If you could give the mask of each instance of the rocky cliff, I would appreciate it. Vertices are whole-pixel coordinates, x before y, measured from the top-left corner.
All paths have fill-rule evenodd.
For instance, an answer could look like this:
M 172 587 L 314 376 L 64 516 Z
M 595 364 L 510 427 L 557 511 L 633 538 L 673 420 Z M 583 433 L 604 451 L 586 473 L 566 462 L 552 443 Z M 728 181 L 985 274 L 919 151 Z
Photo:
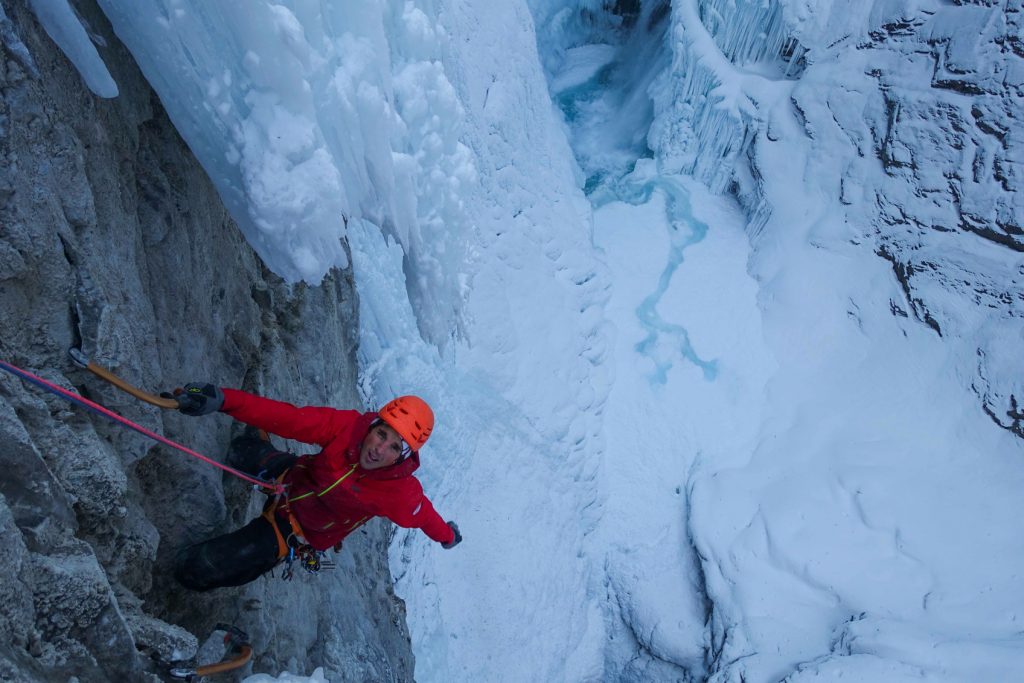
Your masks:
M 72 366 L 66 352 L 74 346 L 135 384 L 153 391 L 204 379 L 299 403 L 357 406 L 355 357 L 356 303 L 350 272 L 332 271 L 319 287 L 288 286 L 270 273 L 242 238 L 208 179 L 168 120 L 160 103 L 92 1 L 75 5 L 121 91 L 115 99 L 98 99 L 42 29 L 26 1 L 2 0 L 0 20 L 0 358 L 91 398 L 138 423 L 221 460 L 237 427 L 225 416 L 192 419 L 141 403 Z M 158 680 L 153 662 L 141 650 L 188 658 L 217 622 L 232 622 L 252 635 L 256 655 L 249 671 L 306 671 L 323 664 L 331 680 L 411 680 L 412 660 L 402 603 L 393 594 L 386 560 L 387 526 L 373 524 L 347 541 L 334 570 L 285 581 L 267 576 L 245 587 L 200 594 L 183 590 L 170 576 L 176 553 L 186 544 L 239 526 L 256 514 L 264 497 L 240 481 L 6 375 L 0 378 L 0 538 L 0 681 L 68 681 Z

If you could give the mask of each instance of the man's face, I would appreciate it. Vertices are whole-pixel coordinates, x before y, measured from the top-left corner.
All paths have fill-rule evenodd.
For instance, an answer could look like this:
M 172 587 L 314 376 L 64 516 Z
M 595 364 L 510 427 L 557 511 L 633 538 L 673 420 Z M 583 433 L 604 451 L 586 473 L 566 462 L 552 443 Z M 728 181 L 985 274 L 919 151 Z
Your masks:
M 372 427 L 360 446 L 360 455 L 359 462 L 362 469 L 371 470 L 387 467 L 396 463 L 402 455 L 403 441 L 396 431 L 385 423 L 380 423 Z

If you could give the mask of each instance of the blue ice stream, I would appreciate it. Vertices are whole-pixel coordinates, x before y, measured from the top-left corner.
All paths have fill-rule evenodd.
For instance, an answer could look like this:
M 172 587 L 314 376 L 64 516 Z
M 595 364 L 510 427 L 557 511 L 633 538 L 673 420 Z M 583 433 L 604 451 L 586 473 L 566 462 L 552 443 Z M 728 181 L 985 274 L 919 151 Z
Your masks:
M 686 326 L 666 320 L 659 311 L 659 306 L 675 274 L 684 263 L 686 250 L 702 241 L 707 235 L 709 227 L 693 215 L 688 191 L 676 177 L 655 175 L 638 179 L 634 172 L 614 183 L 603 185 L 590 194 L 590 199 L 595 210 L 612 201 L 622 201 L 635 207 L 646 204 L 657 189 L 665 196 L 666 225 L 668 229 L 669 247 L 665 265 L 660 274 L 655 290 L 646 296 L 635 310 L 636 316 L 648 335 L 634 347 L 637 352 L 649 358 L 655 366 L 650 381 L 662 385 L 666 384 L 669 371 L 680 358 L 693 364 L 701 369 L 706 381 L 715 381 L 718 371 L 718 360 L 703 358 L 694 347 Z
M 636 315 L 647 335 L 636 347 L 636 351 L 655 363 L 651 383 L 666 385 L 669 370 L 678 362 L 689 362 L 700 368 L 706 381 L 714 381 L 718 372 L 718 361 L 703 358 L 694 347 L 686 326 L 666 320 L 659 309 L 675 274 L 684 263 L 686 250 L 705 239 L 709 226 L 693 216 L 689 194 L 679 177 L 660 175 L 647 144 L 647 133 L 654 115 L 648 92 L 652 79 L 670 63 L 670 56 L 665 38 L 666 20 L 653 21 L 649 8 L 630 34 L 619 31 L 617 22 L 583 21 L 580 25 L 594 30 L 594 35 L 571 36 L 567 43 L 617 47 L 610 58 L 608 51 L 568 51 L 549 61 L 560 64 L 566 72 L 589 71 L 590 77 L 552 92 L 553 100 L 562 111 L 576 159 L 585 180 L 583 188 L 595 210 L 610 202 L 621 201 L 636 207 L 646 204 L 657 190 L 664 195 L 670 249 L 656 287 L 636 308 Z

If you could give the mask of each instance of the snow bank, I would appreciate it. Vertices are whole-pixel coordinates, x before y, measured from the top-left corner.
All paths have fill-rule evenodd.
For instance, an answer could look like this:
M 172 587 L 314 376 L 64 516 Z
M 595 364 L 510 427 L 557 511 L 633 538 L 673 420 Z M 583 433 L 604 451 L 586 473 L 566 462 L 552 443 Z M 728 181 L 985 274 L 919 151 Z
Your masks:
M 745 271 L 749 248 L 743 231 L 744 217 L 729 201 L 715 198 L 691 179 L 654 174 L 652 164 L 641 164 L 629 180 L 628 200 L 609 201 L 596 212 L 596 242 L 606 252 L 613 275 L 612 295 L 607 311 L 616 326 L 615 381 L 604 412 L 608 443 L 603 485 L 606 499 L 603 520 L 587 547 L 603 563 L 608 585 L 610 632 L 615 636 L 606 645 L 606 674 L 627 680 L 688 680 L 706 677 L 706 624 L 711 606 L 706 598 L 701 560 L 691 538 L 689 488 L 695 470 L 705 461 L 718 462 L 753 446 L 763 387 L 774 362 L 760 339 L 757 286 Z
M 1020 343 L 1021 258 L 1009 249 L 952 234 L 955 225 L 1007 245 L 1015 228 L 997 234 L 1013 201 L 999 171 L 1015 147 L 994 148 L 991 131 L 1009 130 L 991 74 L 1003 72 L 991 44 L 1006 28 L 995 9 L 884 1 L 850 8 L 797 2 L 692 2 L 672 5 L 672 65 L 649 86 L 656 110 L 648 139 L 654 152 L 658 185 L 678 171 L 695 174 L 717 193 L 733 187 L 749 211 L 750 272 L 757 280 L 756 307 L 728 296 L 744 275 L 721 281 L 713 270 L 683 290 L 680 281 L 702 268 L 699 247 L 730 223 L 725 214 L 709 225 L 679 215 L 662 243 L 645 241 L 641 226 L 657 224 L 663 188 L 646 197 L 625 183 L 608 182 L 590 195 L 599 204 L 597 232 L 615 272 L 609 316 L 621 331 L 637 325 L 644 330 L 616 360 L 617 378 L 604 412 L 611 454 L 644 440 L 681 444 L 673 456 L 643 454 L 659 475 L 608 497 L 605 520 L 592 537 L 614 544 L 614 511 L 647 531 L 631 539 L 629 561 L 606 564 L 627 643 L 609 647 L 607 666 L 629 661 L 619 675 L 637 679 L 669 679 L 683 672 L 717 681 L 799 679 L 830 675 L 921 677 L 937 680 L 1007 679 L 1021 667 L 1022 644 L 1012 625 L 1024 597 L 1012 580 L 1024 548 L 989 520 L 1018 517 L 1021 470 L 1014 383 L 1021 364 L 1001 350 Z M 551 24 L 574 27 L 544 59 L 556 97 L 576 73 L 588 39 L 603 60 L 609 34 L 599 19 L 584 27 L 558 13 Z M 634 567 L 686 567 L 677 580 L 705 598 L 680 602 L 670 589 L 656 588 L 668 610 L 649 607 L 639 586 L 660 586 L 659 574 Z M 676 474 L 689 496 L 674 507 L 684 531 L 673 531 L 670 496 L 631 517 L 637 490 L 656 492 Z M 740 316 L 732 321 L 694 315 L 704 285 Z M 642 550 L 641 540 L 662 535 L 677 539 L 675 565 Z M 737 366 L 720 348 L 742 338 L 747 365 L 736 375 L 716 376 Z M 958 204 L 983 207 L 982 230 L 952 213 Z M 604 125 L 599 115 L 580 123 L 575 103 L 562 103 L 571 127 Z M 658 428 L 661 402 L 682 426 L 665 435 Z M 624 375 L 645 374 L 658 390 L 635 383 L 619 400 Z M 646 279 L 652 295 L 630 297 L 628 284 Z M 708 627 L 704 643 L 691 637 L 706 615 Z M 678 632 L 665 639 L 666 623 L 683 615 Z M 652 270 L 646 259 L 667 253 L 667 265 Z M 989 177 L 962 171 L 970 157 Z M 704 646 L 707 668 L 693 656 Z M 968 37 L 951 26 L 973 26 Z M 587 135 L 572 129 L 575 144 Z
M 1019 344 L 1020 254 L 952 231 L 963 228 L 950 196 L 991 197 L 985 221 L 994 226 L 1011 200 L 992 177 L 969 189 L 962 150 L 990 150 L 987 134 L 970 130 L 970 107 L 982 121 L 990 120 L 999 92 L 968 99 L 933 74 L 933 65 L 958 59 L 959 77 L 984 91 L 993 60 L 984 36 L 998 35 L 998 9 L 884 1 L 851 8 L 799 3 L 678 3 L 673 6 L 674 64 L 655 99 L 658 112 L 651 138 L 661 168 L 690 170 L 718 191 L 733 184 L 751 215 L 751 273 L 758 281 L 764 345 L 777 367 L 762 387 L 764 412 L 749 447 L 698 458 L 691 477 L 688 528 L 701 560 L 710 605 L 710 681 L 809 679 L 841 675 L 883 680 L 1010 680 L 1023 666 L 1024 646 L 1014 625 L 1024 599 L 1014 577 L 1024 549 L 998 520 L 1020 516 L 1021 440 L 999 428 L 975 398 L 982 375 L 999 383 L 1019 374 L 1019 363 L 996 349 Z M 756 37 L 768 49 L 749 63 L 751 15 L 759 11 L 787 19 Z M 714 419 L 692 445 L 701 452 L 734 433 L 734 428 Z M 945 32 L 951 24 L 974 26 L 969 42 Z M 1001 151 L 972 154 L 983 166 Z M 999 359 L 999 370 L 989 366 L 986 349 Z M 782 35 L 800 42 L 791 50 Z
M 265 674 L 257 674 L 249 676 L 242 680 L 242 683 L 328 683 L 321 668 L 317 668 L 311 676 L 302 676 L 285 672 L 276 677 Z

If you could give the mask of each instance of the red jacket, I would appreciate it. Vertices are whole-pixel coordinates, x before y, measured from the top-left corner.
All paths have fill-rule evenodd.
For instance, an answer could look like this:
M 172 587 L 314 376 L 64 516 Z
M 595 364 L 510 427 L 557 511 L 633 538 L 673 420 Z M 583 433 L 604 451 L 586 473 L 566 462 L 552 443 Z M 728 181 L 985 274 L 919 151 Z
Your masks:
M 284 479 L 287 489 L 287 505 L 301 527 L 307 542 L 318 550 L 327 550 L 373 516 L 384 516 L 404 528 L 420 528 L 433 540 L 443 543 L 454 541 L 454 533 L 434 509 L 413 473 L 419 466 L 419 454 L 415 452 L 401 462 L 386 468 L 365 471 L 359 464 L 360 446 L 377 414 L 323 407 L 303 407 L 259 397 L 242 391 L 225 388 L 222 410 L 237 420 L 285 438 L 322 446 L 322 451 L 315 455 L 300 457 Z

